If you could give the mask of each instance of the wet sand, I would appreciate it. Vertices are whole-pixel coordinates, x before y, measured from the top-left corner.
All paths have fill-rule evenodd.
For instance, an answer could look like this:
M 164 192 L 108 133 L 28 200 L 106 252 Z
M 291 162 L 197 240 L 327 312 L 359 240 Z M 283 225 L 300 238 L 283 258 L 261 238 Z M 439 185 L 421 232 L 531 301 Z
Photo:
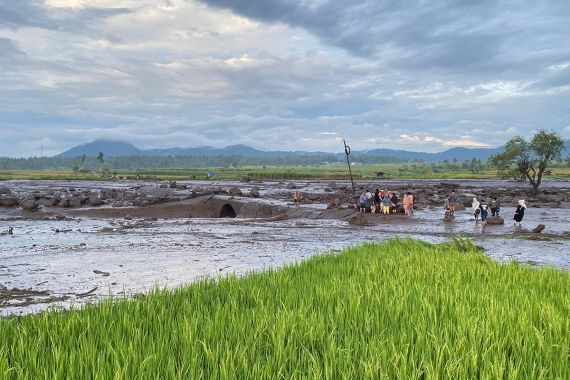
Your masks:
M 456 233 L 469 236 L 493 258 L 499 261 L 513 260 L 530 265 L 551 266 L 570 270 L 570 241 L 567 236 L 570 223 L 570 208 L 528 208 L 522 232 L 509 223 L 515 208 L 505 204 L 502 209 L 506 225 L 484 226 L 474 223 L 470 211 L 458 211 L 453 221 L 443 222 L 443 208 L 426 205 L 409 217 L 401 215 L 367 215 L 368 226 L 352 226 L 346 221 L 356 212 L 345 205 L 327 210 L 327 202 L 337 193 L 327 188 L 330 183 L 313 181 L 295 184 L 302 193 L 316 195 L 299 206 L 290 203 L 290 194 L 296 189 L 287 189 L 285 183 L 271 182 L 248 184 L 228 182 L 212 184 L 224 190 L 225 194 L 191 196 L 188 189 L 173 189 L 182 198 L 147 207 L 113 207 L 107 204 L 97 208 L 87 206 L 77 209 L 44 208 L 34 213 L 27 213 L 15 208 L 0 208 L 0 233 L 9 225 L 14 228 L 14 235 L 0 235 L 0 315 L 23 314 L 46 309 L 55 305 L 68 307 L 110 296 L 130 296 L 157 287 L 175 287 L 202 278 L 279 267 L 327 251 L 337 252 L 348 245 L 397 237 L 419 238 L 431 242 L 447 241 Z M 45 181 L 23 182 L 4 183 L 22 193 L 47 191 L 72 186 L 77 188 L 104 189 L 115 188 L 119 192 L 129 192 L 136 188 L 157 189 L 159 184 L 125 182 L 113 183 L 57 182 Z M 246 196 L 254 185 L 260 189 L 261 199 L 227 195 L 227 189 L 238 186 Z M 236 219 L 216 218 L 219 208 L 229 203 L 238 210 Z M 461 183 L 462 187 L 486 188 L 505 187 L 510 183 L 478 182 Z M 544 233 L 535 237 L 527 231 L 540 223 L 547 225 Z M 561 180 L 553 186 L 565 190 L 570 184 Z M 204 183 L 184 182 L 189 188 L 204 187 Z M 189 213 L 195 207 L 209 217 Z

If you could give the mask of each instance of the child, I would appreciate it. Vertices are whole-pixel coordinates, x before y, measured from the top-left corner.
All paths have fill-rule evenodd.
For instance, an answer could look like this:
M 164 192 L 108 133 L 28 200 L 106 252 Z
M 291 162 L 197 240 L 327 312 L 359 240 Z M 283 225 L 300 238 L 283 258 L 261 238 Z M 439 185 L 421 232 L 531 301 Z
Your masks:
M 298 191 L 294 193 L 294 201 L 296 205 L 299 205 L 302 198 L 300 193 Z
M 388 192 L 389 193 L 385 193 L 383 198 L 382 201 L 382 213 L 385 214 L 389 214 L 390 212 L 390 208 L 392 204 L 391 200 L 390 199 L 390 193 Z
M 450 205 L 449 196 L 446 196 L 444 203 L 445 217 L 451 216 L 450 209 Z

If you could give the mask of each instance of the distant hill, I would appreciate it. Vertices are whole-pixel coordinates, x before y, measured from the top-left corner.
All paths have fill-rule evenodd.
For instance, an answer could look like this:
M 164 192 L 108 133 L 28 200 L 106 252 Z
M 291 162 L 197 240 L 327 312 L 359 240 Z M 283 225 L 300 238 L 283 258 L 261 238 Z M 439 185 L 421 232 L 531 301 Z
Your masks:
M 257 157 L 278 157 L 330 155 L 332 153 L 320 152 L 292 151 L 263 151 L 244 145 L 234 145 L 223 148 L 202 147 L 192 148 L 177 148 L 141 150 L 127 142 L 115 141 L 98 140 L 74 147 L 58 155 L 60 157 L 79 157 L 83 155 L 90 157 L 95 157 L 101 152 L 107 157 L 130 156 L 234 156 Z M 405 161 L 422 160 L 428 162 L 440 162 L 446 160 L 451 161 L 455 159 L 461 161 L 470 160 L 474 158 L 485 161 L 492 155 L 500 152 L 503 148 L 469 148 L 455 147 L 439 153 L 415 152 L 402 150 L 380 149 L 361 151 L 354 151 L 351 157 L 357 162 L 359 157 L 389 157 Z M 570 154 L 570 140 L 565 140 L 565 155 Z M 344 153 L 333 154 L 339 160 L 344 158 Z
M 375 156 L 386 157 L 403 158 L 409 160 L 422 160 L 428 162 L 439 162 L 447 160 L 451 162 L 454 158 L 460 161 L 470 160 L 474 158 L 485 161 L 492 155 L 502 151 L 502 148 L 468 148 L 456 147 L 445 151 L 436 153 L 416 152 L 401 150 L 381 149 L 377 149 L 365 151 L 354 152 L 356 156 L 360 155 L 367 156 Z
M 131 144 L 126 142 L 117 141 L 95 140 L 95 141 L 77 146 L 66 151 L 58 155 L 60 157 L 80 157 L 84 155 L 88 157 L 96 157 L 101 151 L 106 157 L 113 156 L 131 156 L 142 155 L 144 151 L 142 151 Z
M 191 148 L 178 148 L 156 149 L 141 150 L 129 143 L 118 141 L 96 140 L 95 141 L 77 146 L 57 155 L 61 157 L 80 157 L 83 155 L 90 157 L 96 157 L 101 152 L 107 157 L 130 156 L 214 156 L 228 156 L 265 157 L 281 157 L 311 155 L 329 155 L 332 153 L 320 152 L 288 151 L 263 151 L 244 145 L 233 145 L 222 148 L 203 147 Z

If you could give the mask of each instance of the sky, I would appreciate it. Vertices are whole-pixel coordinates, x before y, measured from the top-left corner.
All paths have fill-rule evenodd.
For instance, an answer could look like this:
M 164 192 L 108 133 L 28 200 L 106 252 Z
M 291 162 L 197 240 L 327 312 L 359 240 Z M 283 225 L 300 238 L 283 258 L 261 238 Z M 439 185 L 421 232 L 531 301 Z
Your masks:
M 341 151 L 344 137 L 355 150 L 386 148 L 434 152 L 456 147 L 497 147 L 516 135 L 531 137 L 538 129 L 551 129 L 570 139 L 570 1 L 418 0 L 65 0 L 0 0 L 0 156 L 16 157 L 54 155 L 76 145 L 98 139 L 127 141 L 141 148 L 193 147 L 244 144 L 263 150 Z

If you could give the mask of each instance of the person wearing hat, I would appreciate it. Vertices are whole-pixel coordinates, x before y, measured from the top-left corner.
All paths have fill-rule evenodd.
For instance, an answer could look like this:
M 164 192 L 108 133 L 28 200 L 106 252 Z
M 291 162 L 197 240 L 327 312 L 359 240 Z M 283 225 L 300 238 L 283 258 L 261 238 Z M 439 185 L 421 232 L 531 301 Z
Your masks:
M 515 212 L 513 220 L 514 220 L 514 225 L 522 226 L 522 221 L 524 217 L 524 213 L 527 206 L 525 200 L 520 200 L 519 199 L 517 208 Z

